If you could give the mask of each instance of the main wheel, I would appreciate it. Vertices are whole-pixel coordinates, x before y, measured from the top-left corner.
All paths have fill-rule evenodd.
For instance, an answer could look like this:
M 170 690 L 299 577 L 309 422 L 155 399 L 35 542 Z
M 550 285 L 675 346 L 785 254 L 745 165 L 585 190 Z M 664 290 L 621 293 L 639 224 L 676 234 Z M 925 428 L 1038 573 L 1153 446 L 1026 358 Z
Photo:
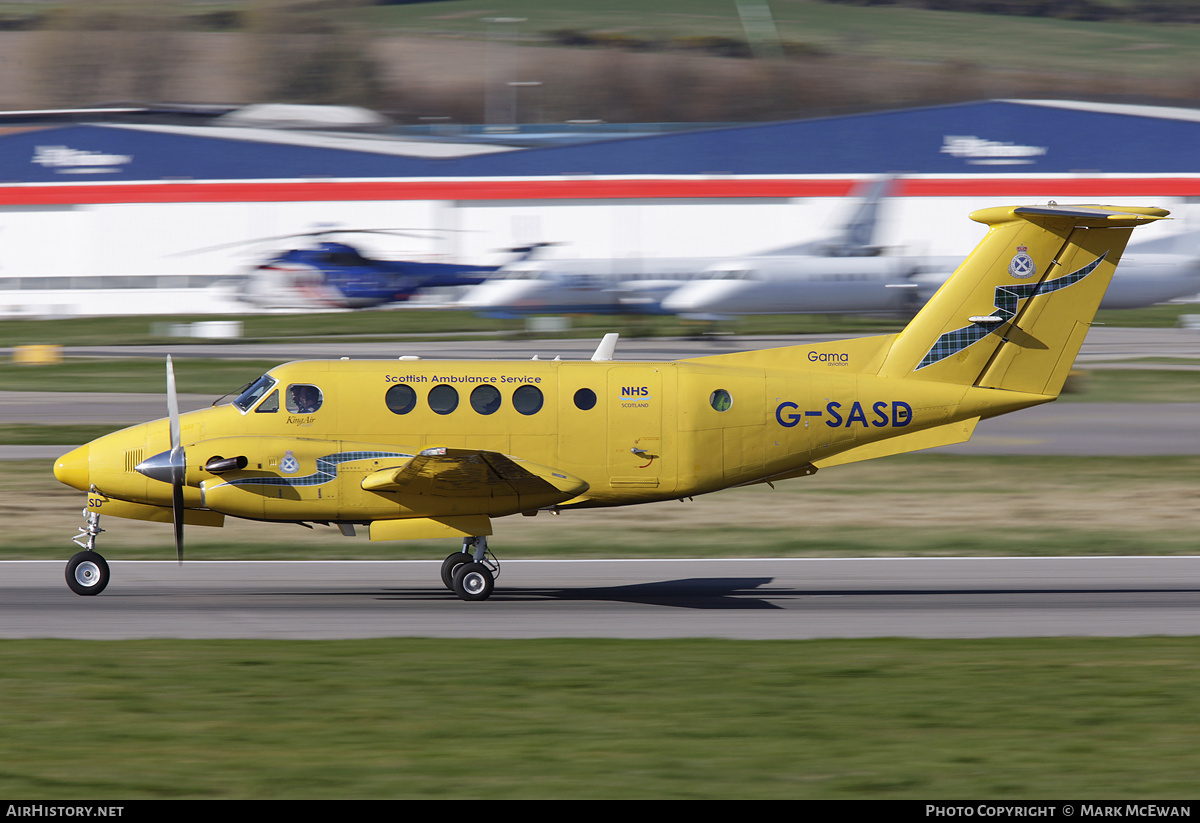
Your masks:
M 455 571 L 453 579 L 453 590 L 457 596 L 466 601 L 479 601 L 486 600 L 491 595 L 494 585 L 494 578 L 489 568 L 481 563 L 470 562 L 461 566 Z
M 447 556 L 443 562 L 441 568 L 441 578 L 447 589 L 454 590 L 454 574 L 461 565 L 471 562 L 472 558 L 471 554 L 459 551 Z
M 103 591 L 109 582 L 110 576 L 108 564 L 100 554 L 92 551 L 84 551 L 78 553 L 71 558 L 66 566 L 65 573 L 66 582 L 71 590 L 78 595 L 85 596 L 96 595 Z

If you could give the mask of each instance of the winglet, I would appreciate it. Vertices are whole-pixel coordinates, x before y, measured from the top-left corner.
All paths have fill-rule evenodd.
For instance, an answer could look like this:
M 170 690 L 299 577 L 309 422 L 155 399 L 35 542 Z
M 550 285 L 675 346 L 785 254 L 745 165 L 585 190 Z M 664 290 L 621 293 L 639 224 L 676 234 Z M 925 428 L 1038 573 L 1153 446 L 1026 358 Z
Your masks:
M 612 361 L 619 333 L 607 333 L 600 342 L 591 358 L 593 362 Z

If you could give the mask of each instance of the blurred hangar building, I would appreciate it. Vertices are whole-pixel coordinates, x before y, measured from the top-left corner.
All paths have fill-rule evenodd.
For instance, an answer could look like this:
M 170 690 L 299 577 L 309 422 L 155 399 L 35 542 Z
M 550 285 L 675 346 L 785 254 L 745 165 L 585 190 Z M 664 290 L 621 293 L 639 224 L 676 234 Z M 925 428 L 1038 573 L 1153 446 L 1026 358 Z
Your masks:
M 894 178 L 875 242 L 900 254 L 966 254 L 984 231 L 965 217 L 974 208 L 1020 202 L 1114 202 L 1171 207 L 1177 220 L 1147 228 L 1147 236 L 1176 251 L 1195 232 L 1200 191 L 1200 110 L 1058 101 L 991 100 L 972 103 L 779 123 L 716 127 L 583 125 L 497 129 L 436 126 L 421 130 L 396 128 L 374 113 L 330 106 L 140 107 L 0 113 L 0 317 L 146 313 L 232 313 L 252 308 L 238 302 L 236 284 L 264 258 L 324 232 L 340 232 L 366 254 L 389 259 L 502 265 L 516 247 L 553 243 L 546 255 L 619 260 L 627 267 L 650 257 L 741 255 L 821 238 L 850 210 L 863 184 L 886 175 Z

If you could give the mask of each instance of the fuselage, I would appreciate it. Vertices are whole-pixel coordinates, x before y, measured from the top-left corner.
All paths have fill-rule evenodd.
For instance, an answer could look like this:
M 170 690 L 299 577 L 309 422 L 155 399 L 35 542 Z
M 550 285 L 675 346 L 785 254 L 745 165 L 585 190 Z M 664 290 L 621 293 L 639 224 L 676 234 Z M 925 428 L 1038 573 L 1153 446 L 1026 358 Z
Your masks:
M 916 270 L 915 262 L 896 257 L 781 257 L 748 258 L 725 262 L 708 270 L 703 276 L 684 284 L 662 301 L 664 311 L 682 314 L 749 314 L 861 312 L 895 312 L 915 309 L 916 292 L 910 278 Z
M 704 270 L 714 260 L 706 258 L 652 258 L 644 259 L 548 260 L 525 260 L 502 267 L 494 276 L 467 291 L 456 304 L 461 308 L 487 313 L 660 313 L 662 299 Z
M 547 506 L 614 506 L 690 496 L 741 484 L 803 474 L 815 464 L 865 444 L 1051 399 L 943 384 L 899 381 L 856 373 L 890 337 L 883 337 L 674 362 L 344 360 L 295 362 L 277 367 L 232 403 L 181 415 L 181 441 L 187 453 L 185 505 L 251 519 L 357 521 L 472 514 L 499 516 Z M 435 499 L 369 488 L 368 476 L 399 466 L 431 447 L 495 452 L 553 470 L 569 493 L 554 500 L 481 500 L 468 494 Z M 172 487 L 135 470 L 144 459 L 169 449 L 168 424 L 164 419 L 110 434 L 61 458 L 55 469 L 60 480 L 83 490 L 92 485 L 111 498 L 155 506 L 169 506 Z M 214 460 L 244 458 L 242 469 L 214 474 L 205 470 Z

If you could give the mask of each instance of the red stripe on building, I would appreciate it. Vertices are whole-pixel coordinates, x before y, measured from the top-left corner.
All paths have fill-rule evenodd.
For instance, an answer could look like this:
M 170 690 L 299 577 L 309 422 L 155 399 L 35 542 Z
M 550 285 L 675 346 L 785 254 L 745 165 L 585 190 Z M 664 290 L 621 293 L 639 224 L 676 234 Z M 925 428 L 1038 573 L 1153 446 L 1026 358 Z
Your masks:
M 146 203 L 441 200 L 470 201 L 512 200 L 705 199 L 843 197 L 853 194 L 861 181 L 846 179 L 770 179 L 736 178 L 717 179 L 663 178 L 641 179 L 536 178 L 521 180 L 425 180 L 411 181 L 345 180 L 210 182 L 85 183 L 69 185 L 0 185 L 0 206 Z M 1032 198 L 1047 197 L 1200 196 L 1200 176 L 1159 178 L 1008 178 L 900 179 L 894 195 L 914 197 L 984 196 Z
M 895 196 L 922 197 L 1006 197 L 1033 198 L 1054 196 L 1067 197 L 1147 197 L 1188 196 L 1200 194 L 1200 177 L 1140 178 L 1081 178 L 1035 179 L 1026 178 L 932 179 L 905 179 L 899 182 Z

